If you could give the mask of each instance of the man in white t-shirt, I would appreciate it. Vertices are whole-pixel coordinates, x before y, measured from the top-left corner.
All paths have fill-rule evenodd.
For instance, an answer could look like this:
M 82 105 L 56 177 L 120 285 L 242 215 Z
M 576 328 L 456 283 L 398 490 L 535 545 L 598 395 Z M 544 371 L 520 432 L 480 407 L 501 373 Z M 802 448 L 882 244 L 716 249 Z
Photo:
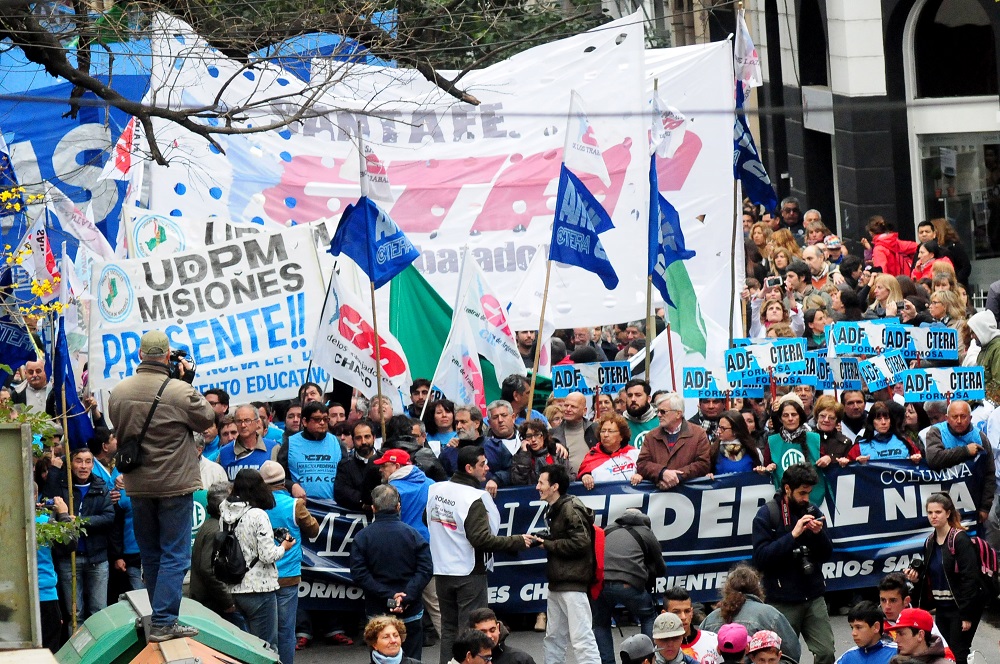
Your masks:
M 667 612 L 672 613 L 679 617 L 685 630 L 685 634 L 682 641 L 682 652 L 696 660 L 700 664 L 717 664 L 722 661 L 717 649 L 718 643 L 717 633 L 695 628 L 692 623 L 693 615 L 693 607 L 690 595 L 686 589 L 680 586 L 676 586 L 666 590 L 664 594 Z

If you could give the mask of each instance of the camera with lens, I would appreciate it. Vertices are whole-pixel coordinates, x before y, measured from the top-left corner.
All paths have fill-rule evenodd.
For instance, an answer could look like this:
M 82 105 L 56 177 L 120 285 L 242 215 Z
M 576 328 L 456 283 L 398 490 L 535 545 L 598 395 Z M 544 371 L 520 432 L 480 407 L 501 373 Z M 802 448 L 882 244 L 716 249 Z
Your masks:
M 908 567 L 921 575 L 923 574 L 925 563 L 921 555 L 914 555 Z
M 39 505 L 45 508 L 49 508 L 49 509 L 53 508 L 55 504 L 54 499 L 46 499 L 39 501 L 38 505 Z
M 196 364 L 193 358 L 189 358 L 187 352 L 183 350 L 172 350 L 169 355 L 168 366 L 169 378 L 179 379 L 192 384 L 195 377 L 196 368 Z M 189 366 L 185 368 L 182 376 L 181 365 L 182 359 L 186 359 Z
M 395 597 L 387 599 L 387 609 L 391 611 L 391 610 L 398 609 L 401 605 L 401 599 Z
M 289 529 L 280 527 L 273 530 L 273 536 L 277 541 L 282 542 L 290 538 L 290 533 Z
M 809 558 L 810 551 L 807 546 L 802 545 L 792 549 L 792 555 L 799 564 L 804 575 L 812 575 L 815 571 L 815 567 Z

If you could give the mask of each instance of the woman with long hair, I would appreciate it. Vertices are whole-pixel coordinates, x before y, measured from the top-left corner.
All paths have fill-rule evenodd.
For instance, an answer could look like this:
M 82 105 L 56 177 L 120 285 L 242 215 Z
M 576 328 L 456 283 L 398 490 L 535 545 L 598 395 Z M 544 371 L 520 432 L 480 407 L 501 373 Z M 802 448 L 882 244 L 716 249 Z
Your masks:
M 848 288 L 837 289 L 837 292 L 831 296 L 833 313 L 839 314 L 837 320 L 841 321 L 854 322 L 859 321 L 863 319 L 863 311 L 861 305 L 861 301 L 855 291 Z
M 402 620 L 394 616 L 384 615 L 372 618 L 367 624 L 364 630 L 364 639 L 370 650 L 370 664 L 421 664 L 419 660 L 405 656 L 402 649 L 402 644 L 406 639 L 406 627 Z
M 618 414 L 607 414 L 599 420 L 597 430 L 599 443 L 589 450 L 580 464 L 577 477 L 588 491 L 593 489 L 597 482 L 628 481 L 635 487 L 642 481 L 642 476 L 638 474 L 636 464 L 639 451 L 629 444 L 631 436 L 628 420 Z
M 942 247 L 934 240 L 930 240 L 919 245 L 917 250 L 916 261 L 911 272 L 911 278 L 915 281 L 919 281 L 926 278 L 932 278 L 934 265 L 940 262 L 946 262 L 950 265 L 952 264 L 951 259 L 947 257 Z
M 765 603 L 765 598 L 761 575 L 756 569 L 745 563 L 740 563 L 731 569 L 722 587 L 722 599 L 700 625 L 701 630 L 717 633 L 724 624 L 737 623 L 746 627 L 748 634 L 753 634 L 764 629 L 775 632 L 782 640 L 781 652 L 795 661 L 799 661 L 801 654 L 801 648 L 798 636 L 785 616 L 775 608 Z
M 275 543 L 274 532 L 266 510 L 273 509 L 276 503 L 273 494 L 257 470 L 245 468 L 236 475 L 230 496 L 220 506 L 220 527 L 224 530 L 232 530 L 239 542 L 248 569 L 242 580 L 236 584 L 229 584 L 229 591 L 236 606 L 246 619 L 249 632 L 277 649 L 278 642 L 277 609 L 278 574 L 275 564 L 296 542 L 288 536 L 279 544 Z
M 936 291 L 931 295 L 928 309 L 933 322 L 948 326 L 957 330 L 965 319 L 965 308 L 957 294 L 951 291 Z
M 447 445 L 450 440 L 456 436 L 455 419 L 455 405 L 450 399 L 438 399 L 428 403 L 423 414 L 422 420 L 426 428 L 428 442 L 436 443 L 437 451 L 439 454 L 440 446 Z
M 749 239 L 754 243 L 763 259 L 763 261 L 766 265 L 770 257 L 771 246 L 769 242 L 773 232 L 768 224 L 761 222 L 757 222 L 752 225 L 749 235 Z
M 926 413 L 922 402 L 912 402 L 905 405 L 905 414 L 903 427 L 906 438 L 911 444 L 916 445 L 919 440 L 919 432 L 931 426 L 930 418 Z
M 713 471 L 708 477 L 713 480 L 715 475 L 743 472 L 755 472 L 763 474 L 774 469 L 774 465 L 757 446 L 755 439 L 749 430 L 742 414 L 734 409 L 723 413 L 718 423 L 717 436 L 710 444 Z
M 784 278 L 788 267 L 791 263 L 793 258 L 789 251 L 782 247 L 774 247 L 771 252 L 771 256 L 769 262 L 769 271 L 772 276 L 780 276 Z
M 897 303 L 903 301 L 903 296 L 896 278 L 887 274 L 879 274 L 873 277 L 869 298 L 870 304 L 865 314 L 865 318 L 878 318 L 893 317 L 897 315 Z
M 852 444 L 842 432 L 841 425 L 844 409 L 840 402 L 834 397 L 830 395 L 823 395 L 816 399 L 813 409 L 815 424 L 815 429 L 820 438 L 820 457 L 815 464 L 823 469 L 835 463 L 842 467 L 847 465 L 850 461 L 848 454 Z
M 772 414 L 772 428 L 773 434 L 769 436 L 767 444 L 771 459 L 777 466 L 773 473 L 776 490 L 781 491 L 781 479 L 784 469 L 796 463 L 807 463 L 815 466 L 821 457 L 821 445 L 819 435 L 807 428 L 807 417 L 798 397 L 791 393 L 780 400 Z M 820 483 L 811 491 L 810 498 L 814 504 L 821 504 L 827 490 L 824 475 L 820 472 Z
M 955 269 L 957 280 L 963 284 L 967 284 L 971 275 L 971 262 L 957 232 L 950 222 L 944 218 L 931 219 L 936 241 L 950 259 Z
M 775 325 L 785 323 L 794 331 L 792 336 L 801 335 L 805 329 L 802 308 L 792 300 L 792 310 L 783 298 L 781 287 L 776 286 L 759 292 L 750 299 L 750 325 L 749 336 L 754 339 L 762 339 L 767 335 L 767 331 Z
M 785 227 L 773 232 L 770 241 L 771 245 L 776 249 L 785 249 L 792 260 L 802 258 L 801 248 L 790 230 Z
M 925 504 L 927 517 L 933 531 L 925 542 L 922 565 L 913 564 L 903 573 L 915 586 L 912 596 L 916 606 L 927 610 L 936 609 L 935 621 L 942 635 L 953 651 L 956 662 L 966 662 L 976 630 L 988 599 L 982 589 L 979 579 L 979 554 L 961 522 L 961 518 L 950 495 L 946 491 L 930 495 Z
M 903 421 L 886 401 L 879 401 L 872 405 L 868 414 L 868 423 L 864 431 L 848 453 L 850 460 L 864 464 L 871 460 L 896 461 L 908 459 L 914 463 L 919 463 L 922 458 L 921 452 L 907 440 L 903 428 Z

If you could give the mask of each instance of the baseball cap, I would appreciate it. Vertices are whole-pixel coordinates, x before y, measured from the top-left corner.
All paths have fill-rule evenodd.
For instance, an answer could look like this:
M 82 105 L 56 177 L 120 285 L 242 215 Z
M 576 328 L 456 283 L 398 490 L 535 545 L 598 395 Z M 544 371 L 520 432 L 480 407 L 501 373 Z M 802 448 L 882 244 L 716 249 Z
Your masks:
M 718 643 L 717 648 L 720 653 L 745 653 L 748 641 L 748 633 L 744 625 L 737 623 L 730 623 L 722 626 L 717 633 Z
M 902 610 L 895 624 L 887 626 L 885 630 L 895 630 L 902 627 L 907 627 L 925 631 L 926 633 L 930 633 L 933 628 L 933 618 L 929 612 L 922 609 L 908 608 Z
M 142 335 L 140 342 L 140 350 L 144 355 L 157 356 L 162 356 L 167 354 L 169 346 L 168 338 L 164 332 L 157 330 L 151 330 Z
M 646 659 L 652 659 L 655 652 L 656 648 L 651 639 L 647 636 L 643 634 L 637 634 L 628 638 L 621 643 L 619 654 L 622 664 L 639 663 Z
M 660 639 L 671 638 L 684 635 L 685 631 L 682 623 L 679 617 L 672 613 L 662 613 L 656 617 L 653 626 L 653 631 L 652 635 L 654 639 Z
M 824 239 L 825 246 L 828 248 L 837 248 L 841 247 L 841 241 L 839 237 L 831 234 L 832 235 L 827 235 Z
M 382 456 L 374 461 L 374 465 L 381 465 L 390 462 L 402 465 L 410 464 L 410 455 L 404 450 L 396 449 L 392 449 L 384 452 Z
M 775 632 L 768 630 L 761 630 L 753 634 L 749 642 L 748 653 L 753 653 L 762 650 L 773 648 L 780 651 L 781 645 L 781 638 Z
M 285 479 L 285 472 L 280 464 L 271 460 L 263 462 L 259 470 L 261 476 L 265 484 L 271 484 L 284 483 Z

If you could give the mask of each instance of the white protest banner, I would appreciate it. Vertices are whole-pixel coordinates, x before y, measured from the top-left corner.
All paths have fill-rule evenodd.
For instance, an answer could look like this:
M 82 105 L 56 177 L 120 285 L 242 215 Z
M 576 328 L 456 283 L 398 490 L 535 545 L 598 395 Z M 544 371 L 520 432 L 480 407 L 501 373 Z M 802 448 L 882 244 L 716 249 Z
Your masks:
M 485 386 L 475 339 L 467 317 L 455 316 L 453 321 L 448 340 L 432 378 L 432 391 L 456 403 L 475 405 L 485 416 L 486 412 Z
M 169 123 L 155 122 L 167 158 L 178 163 L 168 168 L 152 165 L 152 205 L 188 216 L 216 215 L 240 223 L 269 220 L 285 225 L 337 217 L 361 192 L 355 130 L 360 122 L 366 140 L 382 161 L 396 201 L 385 209 L 422 253 L 414 264 L 447 302 L 457 293 L 461 247 L 467 246 L 495 289 L 506 297 L 517 289 L 534 253 L 547 252 L 571 90 L 579 91 L 598 135 L 611 184 L 587 175 L 582 180 L 611 214 L 615 228 L 601 235 L 602 243 L 621 280 L 615 291 L 606 292 L 598 276 L 572 268 L 572 280 L 554 281 L 549 296 L 557 326 L 570 327 L 641 318 L 644 311 L 645 247 L 635 239 L 645 237 L 648 194 L 648 126 L 643 85 L 643 22 L 632 15 L 597 30 L 530 49 L 488 68 L 468 72 L 459 83 L 482 102 L 477 106 L 460 103 L 412 70 L 315 61 L 312 68 L 314 84 L 335 74 L 344 78 L 319 101 L 315 115 L 277 131 L 219 136 L 223 151 L 214 150 L 202 139 Z M 233 70 L 231 61 L 204 48 L 189 56 L 198 38 L 185 25 L 154 34 L 154 61 L 171 64 L 155 68 L 150 87 L 160 95 L 173 90 L 172 104 L 212 101 Z M 731 199 L 731 118 L 697 117 L 709 143 L 718 140 L 721 176 L 701 181 L 702 168 L 691 168 L 703 145 L 678 157 L 673 189 L 689 178 L 695 195 Z M 296 105 L 294 77 L 254 70 L 258 97 L 274 101 L 260 106 L 255 126 Z M 701 99 L 666 89 L 673 104 L 717 108 L 725 96 L 732 109 L 732 54 L 728 54 L 729 93 Z M 238 72 L 239 95 L 246 93 L 244 76 Z M 226 92 L 221 103 L 234 104 Z
M 371 306 L 342 284 L 338 276 L 333 274 L 314 340 L 313 363 L 329 372 L 330 376 L 356 388 L 369 398 L 378 393 L 375 336 Z M 408 389 L 411 382 L 408 365 L 402 347 L 387 329 L 379 330 L 379 356 L 382 368 L 381 395 L 392 399 L 394 412 L 402 412 L 404 404 L 403 389 Z
M 305 375 L 324 291 L 310 228 L 292 228 L 281 233 L 250 235 L 238 240 L 177 254 L 94 264 L 90 291 L 96 300 L 91 309 L 89 369 L 94 389 L 112 389 L 121 378 L 131 375 L 139 362 L 138 351 L 141 334 L 153 328 L 167 333 L 172 349 L 186 351 L 198 364 L 194 386 L 203 390 L 216 385 L 245 400 L 274 400 L 294 397 L 301 383 L 320 377 Z

